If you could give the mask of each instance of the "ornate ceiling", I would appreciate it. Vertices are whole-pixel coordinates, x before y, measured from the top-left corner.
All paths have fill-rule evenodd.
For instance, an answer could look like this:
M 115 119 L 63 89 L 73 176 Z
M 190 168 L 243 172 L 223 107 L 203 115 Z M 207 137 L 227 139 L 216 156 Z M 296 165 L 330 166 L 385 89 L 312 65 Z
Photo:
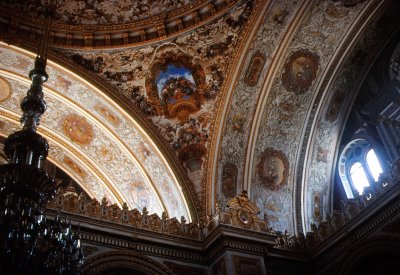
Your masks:
M 261 211 L 260 216 L 268 218 L 268 226 L 276 230 L 295 232 L 309 231 L 311 224 L 323 220 L 331 209 L 334 166 L 342 129 L 352 102 L 358 92 L 359 85 L 375 55 L 399 26 L 394 1 L 344 1 L 241 0 L 191 1 L 187 0 L 143 1 L 98 1 L 55 1 L 56 13 L 52 31 L 49 71 L 50 77 L 45 93 L 48 106 L 40 131 L 50 142 L 50 160 L 76 180 L 88 194 L 101 200 L 104 195 L 111 202 L 141 209 L 145 206 L 152 212 L 167 211 L 170 216 L 184 216 L 191 220 L 205 219 L 242 191 L 246 189 Z M 18 127 L 19 103 L 29 85 L 26 72 L 32 67 L 33 54 L 11 45 L 32 50 L 40 37 L 40 1 L 30 0 L 27 5 L 20 1 L 7 1 L 0 5 L 11 12 L 0 15 L 0 39 L 5 42 L 0 46 L 0 113 L 2 117 L 1 134 L 5 136 Z

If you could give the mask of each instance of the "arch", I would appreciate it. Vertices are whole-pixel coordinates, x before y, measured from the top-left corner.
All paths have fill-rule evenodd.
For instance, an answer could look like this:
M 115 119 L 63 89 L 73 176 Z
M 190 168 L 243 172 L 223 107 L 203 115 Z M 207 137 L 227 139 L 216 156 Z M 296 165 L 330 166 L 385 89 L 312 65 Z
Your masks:
M 90 196 L 100 200 L 105 196 L 109 202 L 120 205 L 125 201 L 131 209 L 136 208 L 140 210 L 144 207 L 157 214 L 167 211 L 170 217 L 178 217 L 185 216 L 188 221 L 196 219 L 191 201 L 186 199 L 178 173 L 161 149 L 159 144 L 145 124 L 125 110 L 120 102 L 72 71 L 49 60 L 47 70 L 50 76 L 49 81 L 45 83 L 45 98 L 49 108 L 43 117 L 39 132 L 50 142 L 49 160 L 73 178 Z M 0 114 L 2 121 L 0 128 L 0 135 L 6 136 L 17 129 L 20 112 L 18 107 L 20 99 L 25 95 L 30 83 L 27 75 L 33 61 L 34 53 L 0 42 L 0 77 L 13 88 L 10 93 L 0 105 Z
M 353 23 L 339 45 L 326 68 L 324 74 L 315 90 L 313 100 L 310 106 L 307 121 L 305 127 L 306 131 L 298 151 L 298 157 L 296 161 L 294 201 L 295 213 L 294 221 L 298 232 L 312 231 L 310 223 L 318 223 L 327 218 L 328 213 L 332 213 L 334 205 L 334 183 L 341 151 L 339 146 L 342 139 L 344 126 L 349 117 L 350 111 L 359 92 L 364 79 L 368 73 L 376 58 L 382 51 L 382 46 L 390 40 L 392 33 L 385 32 L 380 41 L 373 47 L 367 48 L 367 45 L 362 44 L 363 38 L 377 30 L 367 27 L 376 23 L 378 19 L 386 16 L 390 9 L 390 5 L 386 6 L 376 0 L 367 3 L 362 11 Z M 362 63 L 355 63 L 361 51 L 367 51 L 375 53 L 369 55 L 369 59 L 365 58 Z M 316 209 L 313 204 L 313 198 L 316 194 L 322 194 L 321 204 Z M 315 209 L 322 210 L 322 214 L 315 215 Z M 397 30 L 394 25 L 390 30 Z M 352 85 L 348 85 L 351 78 Z
M 135 252 L 119 251 L 108 252 L 102 253 L 87 260 L 81 270 L 83 274 L 112 274 L 113 271 L 118 270 L 124 270 L 129 271 L 140 272 L 139 274 L 164 275 L 168 275 L 173 274 L 168 268 L 160 263 L 155 261 L 148 257 Z M 138 273 L 130 273 L 132 274 L 136 274 Z
M 356 190 L 360 194 L 362 194 L 362 186 L 370 186 L 373 182 L 377 182 L 379 175 L 372 174 L 372 168 L 368 162 L 368 156 L 370 156 L 374 149 L 370 143 L 367 140 L 358 138 L 353 140 L 347 144 L 341 153 L 338 164 L 338 172 L 346 194 L 347 198 L 351 199 L 355 197 Z M 375 153 L 374 161 L 378 162 L 380 173 L 382 173 L 382 167 Z M 359 182 L 360 187 L 357 186 Z M 354 170 L 358 167 L 356 171 Z

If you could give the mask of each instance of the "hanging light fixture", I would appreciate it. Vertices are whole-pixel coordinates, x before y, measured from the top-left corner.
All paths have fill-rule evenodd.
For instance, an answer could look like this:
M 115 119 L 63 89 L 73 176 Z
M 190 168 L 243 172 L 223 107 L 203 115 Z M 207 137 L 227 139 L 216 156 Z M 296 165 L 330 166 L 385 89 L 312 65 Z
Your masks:
M 44 37 L 40 44 L 39 51 L 34 64 L 34 69 L 30 71 L 29 76 L 32 81 L 30 88 L 20 104 L 23 113 L 20 121 L 23 125 L 23 129 L 8 136 L 4 145 L 4 151 L 8 159 L 8 163 L 0 166 L 0 274 L 78 274 L 83 260 L 83 255 L 79 237 L 72 232 L 70 223 L 58 216 L 53 220 L 47 220 L 44 211 L 46 204 L 55 194 L 57 187 L 54 179 L 49 176 L 43 169 L 43 165 L 48 153 L 49 146 L 45 138 L 36 132 L 40 122 L 40 118 L 46 110 L 46 103 L 43 98 L 43 84 L 48 78 L 46 71 L 47 47 L 51 23 L 51 15 L 48 8 L 46 15 L 47 19 L 43 29 Z

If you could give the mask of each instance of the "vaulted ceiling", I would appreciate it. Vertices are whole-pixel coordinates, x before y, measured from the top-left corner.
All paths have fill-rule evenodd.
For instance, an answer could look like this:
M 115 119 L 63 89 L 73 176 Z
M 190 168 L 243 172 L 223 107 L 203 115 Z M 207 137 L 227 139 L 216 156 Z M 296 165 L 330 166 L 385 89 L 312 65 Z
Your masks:
M 50 141 L 49 160 L 75 180 L 90 196 L 121 205 L 126 202 L 130 208 L 147 209 L 160 215 L 165 210 L 169 215 L 197 221 L 215 213 L 217 207 L 224 207 L 229 199 L 246 190 L 274 230 L 288 230 L 293 233 L 309 231 L 311 223 L 320 222 L 332 209 L 332 194 L 338 146 L 351 105 L 370 66 L 380 51 L 400 25 L 398 17 L 399 4 L 392 0 L 343 1 L 323 0 L 310 1 L 214 0 L 113 1 L 109 0 L 64 1 L 56 0 L 51 36 L 48 70 L 50 77 L 46 84 L 45 97 L 48 107 L 38 131 Z M 19 103 L 29 87 L 28 70 L 32 67 L 35 49 L 43 22 L 41 1 L 2 1 L 0 19 L 0 114 L 0 134 L 4 137 L 19 127 Z

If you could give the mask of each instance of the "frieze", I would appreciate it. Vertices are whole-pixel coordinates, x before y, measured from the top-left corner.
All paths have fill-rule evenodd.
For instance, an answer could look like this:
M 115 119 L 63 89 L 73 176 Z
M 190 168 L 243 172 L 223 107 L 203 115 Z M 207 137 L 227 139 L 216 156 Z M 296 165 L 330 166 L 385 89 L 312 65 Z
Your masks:
M 282 248 L 287 248 L 305 251 L 315 247 L 335 234 L 342 234 L 341 232 L 346 231 L 348 234 L 348 228 L 352 228 L 356 223 L 368 216 L 371 209 L 377 209 L 382 202 L 387 200 L 393 194 L 399 192 L 398 184 L 398 179 L 394 177 L 386 177 L 378 183 L 376 191 L 368 190 L 366 194 L 358 196 L 353 200 L 343 201 L 339 209 L 335 210 L 322 221 L 320 215 L 317 214 L 314 206 L 314 215 L 318 216 L 313 220 L 319 223 L 312 223 L 310 227 L 311 230 L 305 234 L 300 234 L 296 236 L 288 234 L 288 232 L 277 232 L 279 236 L 276 239 L 275 247 Z M 359 240 L 369 231 L 383 225 L 384 221 L 390 220 L 389 216 L 391 217 L 396 216 L 396 210 L 400 207 L 397 200 L 387 210 L 383 210 L 383 213 L 379 215 L 371 221 L 368 222 L 369 226 L 363 227 L 362 231 L 358 230 L 352 233 L 358 235 L 356 238 L 346 238 L 349 240 Z M 318 204 L 322 203 L 319 192 L 314 193 L 314 202 Z M 385 231 L 385 226 L 381 228 Z M 345 241 L 349 243 L 353 241 Z
M 100 202 L 95 199 L 91 199 L 84 195 L 60 190 L 55 198 L 47 204 L 47 208 L 72 213 L 74 213 L 92 218 L 119 224 L 129 225 L 138 228 L 155 232 L 187 238 L 194 239 L 201 239 L 203 234 L 201 229 L 197 223 L 187 223 L 186 219 L 182 216 L 179 221 L 176 217 L 169 218 L 167 213 L 163 212 L 161 217 L 154 213 L 150 214 L 145 206 L 141 211 L 136 209 L 130 210 L 125 202 L 122 206 L 122 210 L 117 204 L 110 204 L 105 197 Z
M 86 194 L 67 187 L 59 189 L 56 196 L 47 204 L 47 208 L 66 213 L 73 213 L 81 216 L 117 224 L 125 225 L 153 232 L 157 232 L 163 234 L 196 240 L 202 240 L 212 232 L 220 224 L 263 233 L 275 233 L 266 227 L 266 221 L 258 218 L 259 208 L 248 197 L 246 191 L 244 191 L 236 197 L 231 199 L 225 210 L 220 210 L 206 221 L 196 223 L 190 222 L 189 224 L 183 215 L 178 219 L 175 217 L 169 217 L 165 210 L 160 217 L 157 213 L 150 214 L 145 206 L 140 212 L 138 209 L 128 209 L 127 203 L 123 203 L 122 208 L 114 203 L 110 203 L 105 197 L 99 202 L 98 200 L 89 198 Z

